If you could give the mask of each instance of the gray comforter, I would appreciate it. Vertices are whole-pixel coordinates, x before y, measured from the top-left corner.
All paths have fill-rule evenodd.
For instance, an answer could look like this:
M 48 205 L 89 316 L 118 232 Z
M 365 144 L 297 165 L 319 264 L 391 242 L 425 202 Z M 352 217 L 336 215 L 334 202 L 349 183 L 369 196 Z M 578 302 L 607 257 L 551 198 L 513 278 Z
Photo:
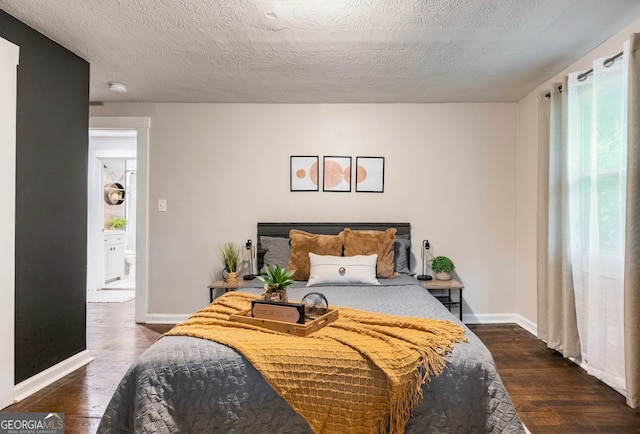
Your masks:
M 276 433 L 302 434 L 311 432 L 307 424 L 264 380 L 248 361 L 233 349 L 211 341 L 189 337 L 163 337 L 151 346 L 127 372 L 115 392 L 98 428 L 98 433 L 229 433 L 239 434 Z M 525 433 L 522 424 L 495 367 L 491 354 L 481 341 L 469 330 L 464 328 L 469 342 L 456 344 L 443 374 L 424 387 L 424 399 L 414 411 L 405 429 L 405 433 Z M 412 278 L 404 276 L 393 280 L 382 280 L 380 287 L 335 287 L 307 288 L 299 282 L 289 289 L 289 299 L 299 299 L 312 290 L 324 293 L 331 305 L 345 306 L 398 315 L 458 320 Z M 259 281 L 254 281 L 242 291 L 260 294 Z

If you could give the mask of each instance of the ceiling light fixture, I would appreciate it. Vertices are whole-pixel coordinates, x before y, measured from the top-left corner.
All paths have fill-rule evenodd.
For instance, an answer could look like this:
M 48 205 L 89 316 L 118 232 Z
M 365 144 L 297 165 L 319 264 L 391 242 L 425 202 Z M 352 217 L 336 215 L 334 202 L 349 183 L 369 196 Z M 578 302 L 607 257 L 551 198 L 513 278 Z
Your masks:
M 116 82 L 109 82 L 108 85 L 109 90 L 113 92 L 121 93 L 125 93 L 127 90 L 127 88 L 124 84 Z

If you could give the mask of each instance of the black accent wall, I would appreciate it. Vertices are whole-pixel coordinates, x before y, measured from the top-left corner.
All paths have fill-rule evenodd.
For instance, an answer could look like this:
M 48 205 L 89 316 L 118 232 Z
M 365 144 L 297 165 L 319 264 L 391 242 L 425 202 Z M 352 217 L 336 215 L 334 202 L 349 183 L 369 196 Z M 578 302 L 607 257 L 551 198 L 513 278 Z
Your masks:
M 86 327 L 87 175 L 89 103 L 89 64 L 76 55 L 4 12 L 0 10 L 0 36 L 20 47 L 17 96 L 16 284 L 15 379 L 16 384 L 86 349 Z

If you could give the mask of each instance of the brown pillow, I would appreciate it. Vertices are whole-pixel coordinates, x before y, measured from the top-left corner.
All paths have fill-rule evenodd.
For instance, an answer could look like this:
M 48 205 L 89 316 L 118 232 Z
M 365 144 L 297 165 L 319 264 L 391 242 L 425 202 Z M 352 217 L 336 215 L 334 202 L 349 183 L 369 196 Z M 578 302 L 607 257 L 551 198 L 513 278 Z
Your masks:
M 366 230 L 352 230 L 346 227 L 341 233 L 344 238 L 344 256 L 366 255 L 377 254 L 378 256 L 376 267 L 376 273 L 378 278 L 392 278 L 400 276 L 394 270 L 394 247 L 396 228 L 390 228 L 384 231 Z
M 313 234 L 296 229 L 292 229 L 289 234 L 291 248 L 290 253 L 290 259 L 287 268 L 289 270 L 295 270 L 294 277 L 295 280 L 308 280 L 310 273 L 310 265 L 309 252 L 320 255 L 342 256 L 343 244 L 343 239 L 341 234 L 337 235 L 323 235 Z

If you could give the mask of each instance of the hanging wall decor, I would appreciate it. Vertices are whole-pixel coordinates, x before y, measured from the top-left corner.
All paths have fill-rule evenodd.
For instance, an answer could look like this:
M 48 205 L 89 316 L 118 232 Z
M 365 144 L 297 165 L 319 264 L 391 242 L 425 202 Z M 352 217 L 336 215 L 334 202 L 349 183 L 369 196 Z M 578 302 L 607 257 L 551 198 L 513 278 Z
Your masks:
M 356 157 L 356 192 L 371 192 L 380 193 L 384 192 L 384 169 L 385 161 L 384 157 Z
M 290 191 L 319 191 L 319 186 L 318 182 L 319 170 L 318 166 L 319 160 L 319 156 L 290 156 Z
M 323 162 L 323 191 L 338 192 L 351 192 L 351 157 L 331 156 L 325 156 Z
M 125 194 L 125 190 L 123 185 L 119 183 L 106 184 L 104 190 L 104 199 L 107 204 L 112 205 L 121 205 L 124 201 Z

